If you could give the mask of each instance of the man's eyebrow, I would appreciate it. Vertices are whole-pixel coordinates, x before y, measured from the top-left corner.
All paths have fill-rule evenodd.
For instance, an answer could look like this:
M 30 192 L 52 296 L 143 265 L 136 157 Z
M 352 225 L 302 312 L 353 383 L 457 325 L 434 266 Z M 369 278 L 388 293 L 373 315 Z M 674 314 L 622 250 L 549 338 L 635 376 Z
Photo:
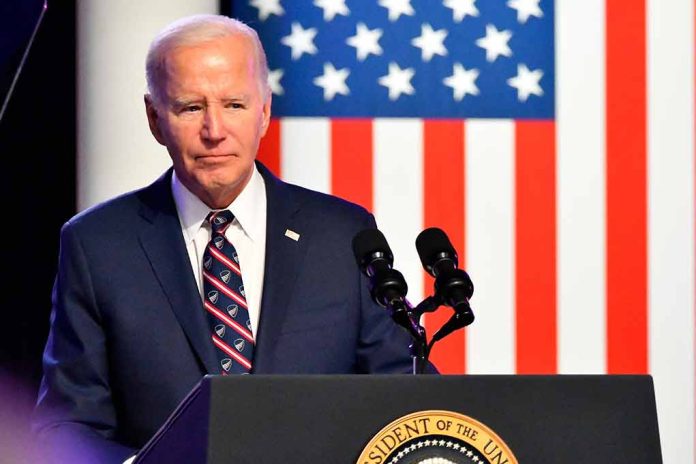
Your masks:
M 204 99 L 202 99 L 194 97 L 189 98 L 181 97 L 179 98 L 175 98 L 172 102 L 172 106 L 177 107 L 186 106 L 193 103 L 202 103 Z

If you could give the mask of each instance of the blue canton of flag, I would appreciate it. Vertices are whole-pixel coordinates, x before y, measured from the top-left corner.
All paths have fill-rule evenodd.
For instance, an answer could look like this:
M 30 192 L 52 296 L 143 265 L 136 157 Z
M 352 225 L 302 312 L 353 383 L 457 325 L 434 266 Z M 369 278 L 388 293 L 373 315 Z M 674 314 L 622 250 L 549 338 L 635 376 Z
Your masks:
M 444 0 L 440 1 L 422 0 L 232 0 L 232 15 L 257 30 L 268 55 L 274 116 L 469 118 L 553 119 L 554 115 L 554 13 L 552 0 Z

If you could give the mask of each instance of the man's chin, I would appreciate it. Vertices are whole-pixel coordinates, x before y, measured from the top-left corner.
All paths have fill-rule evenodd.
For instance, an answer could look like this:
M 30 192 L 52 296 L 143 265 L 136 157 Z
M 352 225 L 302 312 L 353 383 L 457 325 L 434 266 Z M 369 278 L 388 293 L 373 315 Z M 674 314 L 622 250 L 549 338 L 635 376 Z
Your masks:
M 231 172 L 230 168 L 213 172 L 209 170 L 202 176 L 198 176 L 199 191 L 201 191 L 199 198 L 204 196 L 207 198 L 200 198 L 209 206 L 216 208 L 225 208 L 237 197 L 249 181 L 251 172 L 241 172 L 237 169 Z

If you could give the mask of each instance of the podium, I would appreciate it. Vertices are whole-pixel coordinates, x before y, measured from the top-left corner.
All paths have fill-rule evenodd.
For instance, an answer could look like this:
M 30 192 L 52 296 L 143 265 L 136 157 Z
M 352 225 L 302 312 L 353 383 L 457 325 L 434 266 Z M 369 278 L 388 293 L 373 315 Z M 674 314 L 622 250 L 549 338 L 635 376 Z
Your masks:
M 614 464 L 662 463 L 653 384 L 651 376 L 597 375 L 517 376 L 495 375 L 437 376 L 383 375 L 292 376 L 251 375 L 225 377 L 205 376 L 139 454 L 135 462 L 139 464 L 164 463 L 208 464 L 329 462 L 343 464 L 361 463 L 378 464 L 428 462 L 465 462 L 503 464 L 515 462 L 496 450 L 507 448 L 520 464 L 593 464 L 610 462 Z M 479 458 L 463 453 L 464 439 L 483 436 L 460 424 L 449 428 L 450 438 L 434 435 L 418 437 L 416 415 L 457 413 L 480 425 L 504 444 L 480 443 Z M 417 460 L 416 455 L 431 445 L 442 447 L 446 452 L 461 451 L 461 460 Z M 428 433 L 446 429 L 446 421 L 436 421 L 419 418 L 421 426 L 429 425 Z M 362 453 L 371 443 L 374 451 Z M 406 415 L 412 419 L 398 424 Z

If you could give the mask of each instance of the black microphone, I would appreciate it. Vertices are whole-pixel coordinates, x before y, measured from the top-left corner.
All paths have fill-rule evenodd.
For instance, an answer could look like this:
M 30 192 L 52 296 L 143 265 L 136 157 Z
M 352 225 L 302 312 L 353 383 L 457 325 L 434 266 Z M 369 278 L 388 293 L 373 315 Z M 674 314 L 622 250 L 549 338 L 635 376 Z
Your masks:
M 352 246 L 356 261 L 361 270 L 370 279 L 370 291 L 372 299 L 381 306 L 390 309 L 393 321 L 405 328 L 416 338 L 420 336 L 420 329 L 411 318 L 409 313 L 410 307 L 405 297 L 408 289 L 405 279 L 400 272 L 392 268 L 393 262 L 393 254 L 383 234 L 377 229 L 365 229 L 354 236 Z
M 408 288 L 402 273 L 392 268 L 393 262 L 393 254 L 383 234 L 377 229 L 367 229 L 360 232 L 353 238 L 352 247 L 356 261 L 362 272 L 370 278 L 371 286 L 371 293 L 373 300 L 381 306 L 386 307 L 396 302 L 403 301 L 407 292 Z
M 438 228 L 428 228 L 421 232 L 416 239 L 416 247 L 424 269 L 435 278 L 435 295 L 447 305 L 452 307 L 455 311 L 455 315 L 443 326 L 435 337 L 440 338 L 457 329 L 471 324 L 475 318 L 468 301 L 473 294 L 474 289 L 472 281 L 466 272 L 458 268 L 458 257 L 456 251 L 444 231 Z

